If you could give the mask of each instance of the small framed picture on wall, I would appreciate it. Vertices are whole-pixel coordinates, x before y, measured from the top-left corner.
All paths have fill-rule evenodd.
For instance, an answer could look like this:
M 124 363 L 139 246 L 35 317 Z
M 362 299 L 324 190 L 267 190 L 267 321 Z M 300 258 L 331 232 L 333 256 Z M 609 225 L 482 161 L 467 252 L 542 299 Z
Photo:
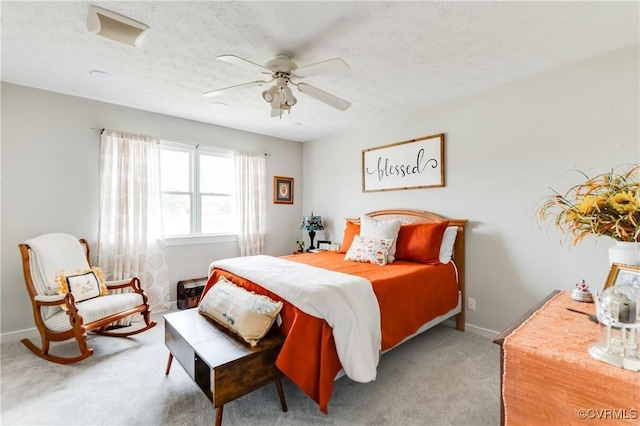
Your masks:
M 293 196 L 294 192 L 294 179 L 290 177 L 274 176 L 274 204 L 293 204 L 294 202 Z

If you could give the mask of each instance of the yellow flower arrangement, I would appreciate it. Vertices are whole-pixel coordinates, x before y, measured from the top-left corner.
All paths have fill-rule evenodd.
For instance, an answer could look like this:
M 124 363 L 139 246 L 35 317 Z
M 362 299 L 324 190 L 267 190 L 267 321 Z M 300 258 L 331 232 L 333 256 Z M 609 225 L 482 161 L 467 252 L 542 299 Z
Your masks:
M 575 245 L 583 239 L 586 235 L 607 236 L 619 241 L 631 242 L 636 241 L 640 232 L 640 165 L 635 164 L 623 173 L 610 172 L 591 177 L 578 170 L 587 180 L 583 183 L 572 187 L 564 194 L 557 193 L 545 199 L 539 210 L 539 215 L 542 220 L 553 217 L 559 230 Z

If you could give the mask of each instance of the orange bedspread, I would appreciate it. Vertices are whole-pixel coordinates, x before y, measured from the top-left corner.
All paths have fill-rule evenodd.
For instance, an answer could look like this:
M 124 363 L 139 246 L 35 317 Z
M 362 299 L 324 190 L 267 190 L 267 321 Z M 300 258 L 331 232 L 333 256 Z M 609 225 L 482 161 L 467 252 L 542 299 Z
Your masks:
M 458 302 L 458 289 L 454 267 L 451 263 L 444 265 L 425 265 L 409 262 L 399 261 L 383 266 L 344 261 L 344 254 L 328 252 L 324 253 L 283 256 L 285 259 L 363 277 L 371 282 L 381 310 L 382 351 L 391 348 L 416 331 L 425 323 L 454 309 Z M 235 283 L 257 293 L 267 295 L 275 300 L 283 301 L 281 332 L 287 337 L 276 363 L 279 369 L 320 406 L 325 414 L 333 389 L 333 382 L 341 367 L 337 354 L 331 328 L 325 321 L 308 315 L 287 302 L 285 298 L 275 295 L 252 282 L 222 270 L 214 269 L 202 295 L 223 276 Z

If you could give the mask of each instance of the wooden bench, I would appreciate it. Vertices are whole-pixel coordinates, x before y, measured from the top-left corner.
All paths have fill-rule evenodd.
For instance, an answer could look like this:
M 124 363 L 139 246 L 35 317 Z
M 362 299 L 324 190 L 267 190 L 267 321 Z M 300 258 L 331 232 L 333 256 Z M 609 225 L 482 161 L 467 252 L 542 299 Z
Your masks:
M 211 401 L 216 409 L 215 426 L 221 426 L 224 404 L 255 390 L 271 382 L 275 383 L 282 409 L 286 413 L 287 407 L 281 382 L 282 372 L 274 365 L 285 337 L 273 330 L 253 348 L 239 337 L 213 321 L 198 313 L 196 308 L 164 315 L 165 327 L 165 343 L 170 352 L 165 374 L 169 374 L 174 356 L 189 375 Z

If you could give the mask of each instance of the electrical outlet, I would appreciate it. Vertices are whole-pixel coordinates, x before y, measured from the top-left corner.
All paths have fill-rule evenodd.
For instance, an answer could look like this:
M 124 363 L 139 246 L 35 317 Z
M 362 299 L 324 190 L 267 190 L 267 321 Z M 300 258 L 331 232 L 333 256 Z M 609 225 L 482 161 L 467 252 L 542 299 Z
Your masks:
M 476 309 L 476 300 L 473 298 L 468 298 L 468 309 L 471 311 L 475 311 Z

